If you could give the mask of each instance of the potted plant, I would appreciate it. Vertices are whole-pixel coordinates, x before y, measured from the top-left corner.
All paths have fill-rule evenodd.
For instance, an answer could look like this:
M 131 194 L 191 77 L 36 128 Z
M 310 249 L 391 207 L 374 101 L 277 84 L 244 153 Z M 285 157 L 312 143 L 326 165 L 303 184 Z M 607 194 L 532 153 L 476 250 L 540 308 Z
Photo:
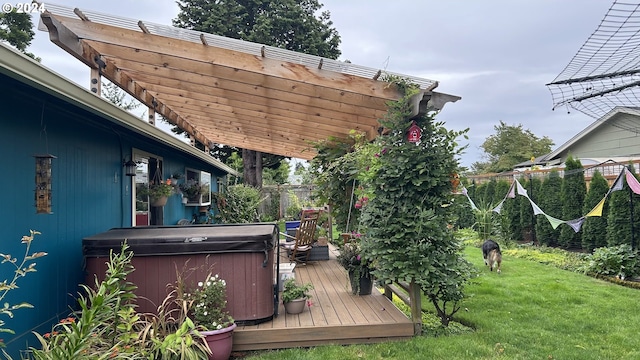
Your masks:
M 171 176 L 172 181 L 171 182 L 172 185 L 178 185 L 178 181 L 183 177 L 183 174 L 179 172 L 174 172 Z
M 192 179 L 188 179 L 183 183 L 178 186 L 183 195 L 183 196 L 187 198 L 189 202 L 196 202 L 196 203 L 200 201 L 200 196 L 204 190 L 203 186 L 196 180 Z
M 234 320 L 226 309 L 227 302 L 226 297 L 226 282 L 217 275 L 213 275 L 209 274 L 204 281 L 198 282 L 197 287 L 187 291 L 184 295 L 189 305 L 189 312 L 192 317 L 195 324 L 203 330 L 199 333 L 204 336 L 207 343 L 210 348 L 212 353 L 209 357 L 210 360 L 225 360 L 229 358 L 231 353 L 233 336 L 233 331 L 236 327 Z
M 353 240 L 346 243 L 342 246 L 340 253 L 337 257 L 338 262 L 346 269 L 348 273 L 353 294 L 363 295 L 367 295 L 371 294 L 373 283 L 371 272 L 371 263 L 362 257 L 362 253 L 360 244 L 361 238 L 360 236 L 355 236 Z
M 171 180 L 167 179 L 167 181 L 160 181 L 157 183 L 150 183 L 148 187 L 142 186 L 140 189 L 140 195 L 149 197 L 150 206 L 156 207 L 160 207 L 165 205 L 167 201 L 167 198 L 173 194 L 175 190 L 174 186 L 171 184 Z
M 307 301 L 311 296 L 308 292 L 313 288 L 313 284 L 307 283 L 298 285 L 293 278 L 288 278 L 284 284 L 284 289 L 282 293 L 282 298 L 285 310 L 288 314 L 298 314 L 303 311 Z

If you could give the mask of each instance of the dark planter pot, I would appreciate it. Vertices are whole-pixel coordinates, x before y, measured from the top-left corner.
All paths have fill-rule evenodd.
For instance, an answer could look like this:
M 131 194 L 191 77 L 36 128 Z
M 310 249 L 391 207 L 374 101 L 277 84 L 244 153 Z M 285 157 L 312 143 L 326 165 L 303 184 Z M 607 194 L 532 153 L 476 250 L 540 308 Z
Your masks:
M 373 279 L 369 276 L 361 276 L 356 278 L 354 271 L 349 271 L 349 277 L 353 295 L 354 294 L 361 295 L 370 295 L 372 291 L 373 285 Z

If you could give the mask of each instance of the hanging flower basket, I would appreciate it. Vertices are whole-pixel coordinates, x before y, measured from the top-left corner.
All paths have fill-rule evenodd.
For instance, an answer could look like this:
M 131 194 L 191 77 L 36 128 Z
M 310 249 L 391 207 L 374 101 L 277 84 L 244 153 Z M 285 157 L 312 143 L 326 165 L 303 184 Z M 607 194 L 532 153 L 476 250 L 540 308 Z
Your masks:
M 153 199 L 150 199 L 150 206 L 155 207 L 162 207 L 166 205 L 168 199 L 169 198 L 165 196 L 161 196 L 161 197 Z

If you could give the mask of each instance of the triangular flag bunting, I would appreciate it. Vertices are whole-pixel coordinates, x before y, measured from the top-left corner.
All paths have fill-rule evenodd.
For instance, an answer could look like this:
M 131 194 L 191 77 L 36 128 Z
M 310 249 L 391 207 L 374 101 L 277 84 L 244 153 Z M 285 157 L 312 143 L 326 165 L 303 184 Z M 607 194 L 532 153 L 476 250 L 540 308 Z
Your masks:
M 500 214 L 501 209 L 505 200 L 504 199 L 493 209 L 492 210 L 492 211 L 497 213 Z
M 612 187 L 610 188 L 609 192 L 611 192 L 621 190 L 623 189 L 623 184 L 624 186 L 623 179 L 622 175 L 624 171 L 624 170 L 620 172 L 620 173 L 616 179 Z
M 602 216 L 603 208 L 605 201 L 607 196 L 605 195 L 599 203 L 588 213 L 584 216 L 587 217 Z
M 576 233 L 580 231 L 581 227 L 585 220 L 585 217 L 581 217 L 581 218 L 568 221 L 566 221 L 566 222 L 569 226 L 573 228 L 574 232 L 576 232 Z
M 550 216 L 543 213 L 550 223 L 553 229 L 556 229 L 560 224 L 564 223 L 564 221 Z
M 529 199 L 530 202 L 533 209 L 535 215 L 542 214 L 546 215 L 539 207 L 538 205 L 533 202 L 533 200 Z
M 515 182 L 516 181 L 512 182 L 509 190 L 506 196 L 508 198 L 515 198 L 516 194 L 515 193 Z
M 522 186 L 517 179 L 513 181 L 517 182 L 516 183 L 518 196 L 519 195 L 520 195 L 524 196 L 528 198 L 527 192 Z
M 628 185 L 635 194 L 640 194 L 640 184 L 633 174 L 625 167 L 626 180 Z

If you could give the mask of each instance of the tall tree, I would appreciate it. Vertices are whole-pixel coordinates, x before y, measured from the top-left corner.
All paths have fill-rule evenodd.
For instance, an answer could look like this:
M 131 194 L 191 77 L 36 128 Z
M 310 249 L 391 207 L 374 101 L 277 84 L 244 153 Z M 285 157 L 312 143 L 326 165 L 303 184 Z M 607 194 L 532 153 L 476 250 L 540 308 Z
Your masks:
M 583 233 L 582 240 L 582 248 L 590 252 L 597 248 L 606 246 L 607 224 L 607 218 L 609 202 L 605 200 L 604 202 L 601 216 L 590 216 L 586 218 L 582 228 Z M 584 201 L 583 214 L 589 213 L 603 198 L 607 193 L 609 189 L 608 182 L 600 172 L 596 170 L 593 175 L 589 184 L 589 190 Z
M 178 0 L 179 12 L 173 22 L 174 26 L 283 48 L 289 50 L 335 59 L 340 55 L 339 46 L 340 38 L 330 19 L 330 12 L 324 11 L 316 16 L 322 7 L 318 0 Z M 242 157 L 244 165 L 244 183 L 257 187 L 262 186 L 262 169 L 265 162 L 260 152 L 242 149 Z M 278 157 L 281 162 L 285 157 Z
M 544 210 L 546 214 L 556 218 L 562 218 L 562 206 L 561 195 L 562 181 L 557 170 L 553 170 L 545 180 L 541 184 L 537 198 L 535 202 L 540 208 Z M 560 229 L 554 229 L 548 220 L 545 216 L 540 215 L 536 217 L 536 223 L 535 227 L 537 240 L 542 244 L 550 246 L 557 246 L 559 241 Z
M 609 207 L 607 217 L 607 245 L 611 247 L 623 244 L 631 245 L 632 241 L 632 233 L 635 241 L 635 246 L 637 249 L 639 237 L 637 234 L 640 227 L 640 196 L 631 193 L 628 183 L 624 180 L 624 185 L 622 190 L 611 192 L 609 199 Z M 632 219 L 631 215 L 631 201 L 633 201 L 633 205 L 634 215 Z M 634 172 L 634 166 L 628 166 L 629 170 L 637 177 Z
M 26 55 L 40 62 L 40 58 L 25 50 L 31 43 L 35 35 L 33 29 L 33 25 L 30 14 L 26 13 L 18 13 L 15 9 L 10 12 L 0 12 L 0 40 L 8 43 Z
M 579 159 L 575 159 L 570 155 L 565 162 L 565 166 L 564 177 L 562 185 L 562 219 L 567 221 L 580 218 L 583 214 L 582 211 L 584 204 L 584 199 L 586 195 L 586 185 L 584 177 L 583 167 Z M 582 232 L 575 232 L 573 228 L 569 226 L 562 226 L 559 241 L 561 246 L 571 249 L 580 249 L 582 242 Z
M 514 165 L 528 160 L 532 158 L 544 155 L 550 152 L 554 143 L 546 136 L 539 138 L 533 134 L 530 130 L 526 129 L 520 124 L 516 126 L 512 125 L 508 125 L 500 120 L 500 125 L 494 126 L 495 134 L 488 137 L 481 146 L 485 153 L 486 162 L 476 162 L 471 165 L 474 172 L 479 173 L 501 172 L 512 170 Z

